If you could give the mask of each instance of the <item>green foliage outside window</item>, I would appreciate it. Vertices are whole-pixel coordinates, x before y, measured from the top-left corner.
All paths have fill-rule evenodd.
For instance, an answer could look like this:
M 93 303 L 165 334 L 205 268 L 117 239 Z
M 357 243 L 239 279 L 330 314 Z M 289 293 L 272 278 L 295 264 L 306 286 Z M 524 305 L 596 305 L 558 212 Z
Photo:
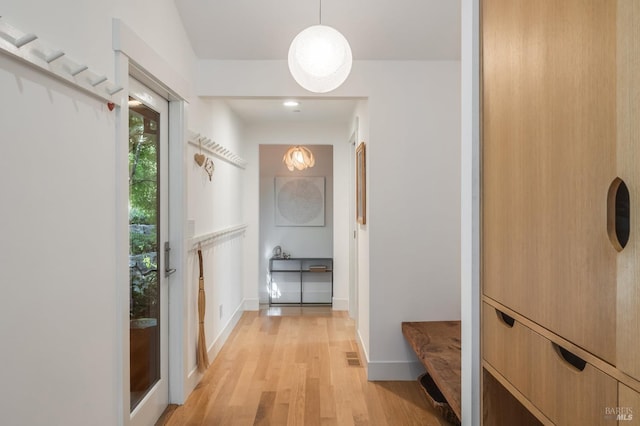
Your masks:
M 158 248 L 157 218 L 158 204 L 158 137 L 157 120 L 147 118 L 142 114 L 130 108 L 129 121 L 129 213 L 130 235 L 130 277 L 131 293 L 130 318 L 158 318 L 158 269 L 157 260 L 159 255 Z
M 141 115 L 131 113 L 129 120 L 129 179 L 130 201 L 130 224 L 156 224 L 157 219 L 156 215 L 158 202 L 157 193 L 158 186 L 157 177 L 157 165 L 158 161 L 157 144 L 157 126 L 155 122 L 146 119 Z

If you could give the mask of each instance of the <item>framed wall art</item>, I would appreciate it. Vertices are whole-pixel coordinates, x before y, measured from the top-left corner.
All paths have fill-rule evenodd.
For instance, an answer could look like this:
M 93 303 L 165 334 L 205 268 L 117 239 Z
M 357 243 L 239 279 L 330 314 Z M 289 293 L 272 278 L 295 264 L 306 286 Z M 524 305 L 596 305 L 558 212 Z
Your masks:
M 366 224 L 366 160 L 365 143 L 361 142 L 356 151 L 356 210 L 357 222 L 363 225 Z
M 325 226 L 325 177 L 275 177 L 275 222 L 276 226 Z

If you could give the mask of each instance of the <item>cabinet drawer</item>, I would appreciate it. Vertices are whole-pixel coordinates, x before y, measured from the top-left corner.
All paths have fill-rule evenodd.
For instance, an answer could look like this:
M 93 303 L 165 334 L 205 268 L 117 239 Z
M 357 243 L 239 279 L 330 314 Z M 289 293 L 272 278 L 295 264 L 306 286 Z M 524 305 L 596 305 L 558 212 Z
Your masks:
M 607 414 L 610 420 L 619 420 L 619 425 L 629 426 L 640 425 L 640 394 L 632 389 L 621 383 L 619 383 L 619 400 L 616 407 L 609 407 Z
M 483 307 L 483 358 L 512 384 L 534 405 L 552 421 L 558 425 L 587 424 L 592 425 L 612 423 L 606 418 L 606 407 L 617 407 L 617 381 L 589 364 L 570 354 L 547 339 L 518 322 L 503 316 L 493 307 L 485 303 Z

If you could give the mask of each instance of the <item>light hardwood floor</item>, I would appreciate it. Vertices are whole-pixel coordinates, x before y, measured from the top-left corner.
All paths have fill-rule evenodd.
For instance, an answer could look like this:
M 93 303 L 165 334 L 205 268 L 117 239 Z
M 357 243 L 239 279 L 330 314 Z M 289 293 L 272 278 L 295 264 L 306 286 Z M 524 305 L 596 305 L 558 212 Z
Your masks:
M 223 348 L 185 404 L 172 412 L 165 424 L 171 426 L 196 425 L 338 425 L 384 425 L 393 426 L 416 425 L 448 425 L 428 403 L 417 382 L 368 382 L 355 338 L 354 323 L 345 312 L 332 311 L 327 308 L 306 308 L 273 308 L 244 314 Z

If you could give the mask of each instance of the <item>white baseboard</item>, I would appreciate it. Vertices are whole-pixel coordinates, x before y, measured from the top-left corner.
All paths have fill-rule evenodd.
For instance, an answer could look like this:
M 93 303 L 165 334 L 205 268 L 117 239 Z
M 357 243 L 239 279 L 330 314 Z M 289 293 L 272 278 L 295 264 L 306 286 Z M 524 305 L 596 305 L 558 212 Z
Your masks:
M 425 370 L 423 366 L 420 362 L 402 361 L 385 361 L 381 362 L 373 361 L 368 361 L 368 381 L 412 381 L 417 379 Z
M 208 358 L 211 363 L 217 356 L 226 341 L 240 319 L 244 311 L 245 301 L 238 306 L 238 307 L 222 330 L 208 348 Z M 197 367 L 189 372 L 186 383 L 186 395 L 189 395 L 201 380 L 202 374 L 198 372 Z
M 333 298 L 332 301 L 332 309 L 338 311 L 348 311 L 349 309 L 349 301 L 350 300 L 346 299 Z
M 244 310 L 247 311 L 257 311 L 259 310 L 259 306 L 260 304 L 259 299 L 249 299 L 245 298 L 244 301 Z
M 221 349 L 224 344 L 231 333 L 240 319 L 244 311 L 244 303 L 241 303 L 235 311 L 225 326 L 209 347 L 208 352 L 209 360 L 212 361 L 217 356 Z
M 365 346 L 361 335 L 359 330 L 360 329 L 356 330 L 356 342 L 359 348 L 361 353 L 364 355 L 365 360 L 364 365 L 363 365 L 368 375 L 368 370 L 369 356 Z
M 403 361 L 391 362 L 385 361 L 381 362 L 375 361 L 371 361 L 363 342 L 362 337 L 358 329 L 357 334 L 357 342 L 366 360 L 367 378 L 370 381 L 412 381 L 417 379 L 425 370 L 424 366 L 418 361 Z

